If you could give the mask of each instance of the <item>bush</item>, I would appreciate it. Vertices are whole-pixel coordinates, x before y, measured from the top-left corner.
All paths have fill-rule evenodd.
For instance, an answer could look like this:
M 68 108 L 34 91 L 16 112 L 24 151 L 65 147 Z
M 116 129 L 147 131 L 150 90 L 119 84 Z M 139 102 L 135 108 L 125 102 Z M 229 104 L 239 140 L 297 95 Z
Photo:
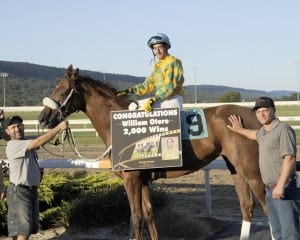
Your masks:
M 67 227 L 72 226 L 83 229 L 87 229 L 94 226 L 103 226 L 111 224 L 116 224 L 129 221 L 130 211 L 127 196 L 120 178 L 116 177 L 113 173 L 89 174 L 85 171 L 80 171 L 76 172 L 72 175 L 67 172 L 52 171 L 45 174 L 39 189 L 40 217 L 40 226 L 42 230 L 48 229 L 52 227 L 62 226 Z M 164 207 L 168 201 L 168 197 L 166 191 L 160 188 L 151 189 L 151 193 L 154 209 L 158 209 Z M 6 214 L 7 215 L 6 201 L 2 201 L 0 207 L 0 233 L 7 234 Z
M 0 201 L 0 233 L 7 235 L 7 217 L 6 219 L 7 214 L 7 210 L 6 201 Z
M 110 178 L 109 173 L 93 174 L 89 174 L 85 171 L 77 171 L 72 175 L 67 172 L 52 171 L 44 176 L 43 180 L 39 189 L 40 203 L 40 223 L 43 230 L 55 226 L 68 226 L 73 223 L 76 224 L 76 222 L 72 216 L 74 216 L 73 211 L 79 212 L 82 211 L 78 218 L 84 219 L 84 214 L 88 213 L 89 209 L 94 209 L 98 205 L 96 201 L 87 202 L 87 196 L 92 196 L 90 200 L 97 198 L 97 200 L 106 193 L 107 193 L 122 185 L 122 180 L 114 176 Z M 85 220 L 88 225 L 92 221 Z M 90 204 L 96 204 L 93 206 Z M 92 210 L 90 211 L 96 213 Z
M 115 189 L 110 191 L 106 190 L 99 192 L 89 192 L 82 194 L 79 198 L 69 202 L 64 202 L 64 203 L 61 209 L 62 218 L 64 223 L 64 227 L 73 226 L 82 229 L 87 229 L 91 227 L 97 227 L 106 225 L 119 223 L 123 221 L 128 221 L 130 214 L 129 206 L 126 194 L 123 187 L 118 187 Z

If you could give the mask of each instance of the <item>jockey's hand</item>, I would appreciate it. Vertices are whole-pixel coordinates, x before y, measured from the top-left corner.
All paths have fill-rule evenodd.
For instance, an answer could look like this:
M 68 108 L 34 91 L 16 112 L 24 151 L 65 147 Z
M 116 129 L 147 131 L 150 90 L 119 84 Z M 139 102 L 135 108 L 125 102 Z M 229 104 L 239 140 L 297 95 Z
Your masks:
M 129 94 L 127 93 L 132 93 L 132 92 L 130 88 L 122 90 L 121 90 L 117 92 L 117 96 L 123 96 Z
M 144 110 L 147 112 L 151 112 L 153 110 L 152 107 L 153 103 L 155 102 L 155 98 L 150 98 L 144 105 Z

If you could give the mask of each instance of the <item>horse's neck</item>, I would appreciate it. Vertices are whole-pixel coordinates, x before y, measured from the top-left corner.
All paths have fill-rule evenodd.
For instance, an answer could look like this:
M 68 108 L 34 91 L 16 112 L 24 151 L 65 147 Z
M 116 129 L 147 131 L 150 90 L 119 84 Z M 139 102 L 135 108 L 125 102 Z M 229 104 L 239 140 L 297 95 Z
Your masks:
M 107 148 L 111 144 L 110 123 L 110 112 L 108 108 L 99 105 L 99 107 L 95 103 L 93 108 L 86 107 L 86 114 L 90 120 L 92 124 L 96 130 L 99 136 L 103 141 Z
M 103 141 L 106 146 L 107 147 L 111 145 L 111 124 L 110 117 L 111 111 L 124 109 L 124 107 L 122 107 L 113 99 L 105 99 L 101 97 L 97 97 L 93 96 L 86 100 L 86 114 L 91 121 L 99 136 Z

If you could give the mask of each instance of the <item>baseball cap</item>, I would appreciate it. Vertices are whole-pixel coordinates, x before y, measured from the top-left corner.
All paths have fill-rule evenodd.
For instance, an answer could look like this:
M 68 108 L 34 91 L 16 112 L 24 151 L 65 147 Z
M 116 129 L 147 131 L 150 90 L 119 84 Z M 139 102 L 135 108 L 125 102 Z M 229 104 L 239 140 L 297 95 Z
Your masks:
M 267 108 L 271 107 L 275 109 L 275 107 L 273 99 L 272 99 L 268 97 L 261 97 L 256 100 L 254 108 L 251 110 L 255 111 L 260 108 Z
M 9 126 L 13 124 L 20 123 L 24 122 L 23 121 L 23 119 L 19 116 L 14 116 L 6 118 L 4 120 L 4 129 L 5 129 Z

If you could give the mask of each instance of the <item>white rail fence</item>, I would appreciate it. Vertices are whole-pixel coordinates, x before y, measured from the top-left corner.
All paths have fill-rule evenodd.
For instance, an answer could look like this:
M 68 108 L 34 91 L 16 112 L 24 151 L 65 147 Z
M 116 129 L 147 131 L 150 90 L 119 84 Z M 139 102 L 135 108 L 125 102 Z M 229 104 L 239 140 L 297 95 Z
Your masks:
M 69 124 L 70 126 L 75 125 L 79 125 L 82 127 L 78 128 L 72 128 L 72 131 L 77 132 L 96 132 L 96 131 L 91 125 L 91 123 L 89 119 L 78 119 L 72 120 L 73 119 L 69 120 Z M 24 120 L 23 124 L 24 123 L 26 127 L 25 130 L 25 132 L 38 132 L 43 131 L 40 127 L 38 120 Z M 292 116 L 286 117 L 288 116 L 286 116 L 279 117 L 280 120 L 285 122 L 292 121 L 296 121 L 294 122 L 300 121 L 300 116 Z M 293 125 L 291 126 L 295 129 L 300 129 L 300 124 L 298 125 Z
M 95 133 L 97 137 L 97 134 L 95 128 L 91 125 L 91 121 L 88 119 L 73 119 L 75 120 L 70 119 L 69 121 L 69 125 L 71 128 L 73 132 L 95 132 Z M 24 120 L 23 122 L 25 126 L 25 132 L 28 133 L 41 133 L 46 130 L 41 128 L 38 120 Z M 73 128 L 71 127 L 75 125 L 79 125 L 79 128 L 78 126 Z
M 69 120 L 69 125 L 72 126 L 76 125 L 80 125 L 80 127 L 72 128 L 71 128 L 73 132 L 96 132 L 95 128 L 92 127 L 89 119 L 80 119 L 72 120 L 73 119 Z M 24 123 L 26 127 L 24 132 L 28 132 L 33 133 L 33 132 L 38 133 L 44 130 L 39 128 L 41 127 L 40 126 L 38 120 L 24 120 L 23 124 Z M 293 116 L 285 117 L 287 116 L 285 116 L 279 117 L 280 120 L 285 122 L 292 121 L 296 121 L 294 122 L 300 121 L 300 116 Z M 300 124 L 298 125 L 293 125 L 291 126 L 295 129 L 300 129 Z
M 233 102 L 229 103 L 185 103 L 183 104 L 183 108 L 203 108 L 208 107 L 221 105 L 228 104 L 232 104 L 249 107 L 251 108 L 252 107 L 255 105 L 255 102 Z M 9 107 L 5 106 L 7 107 L 0 107 L 6 111 L 4 112 L 40 112 L 43 108 L 43 106 L 27 106 L 13 107 Z M 289 106 L 293 105 L 296 106 L 300 106 L 300 101 L 275 101 L 275 105 L 278 106 Z

